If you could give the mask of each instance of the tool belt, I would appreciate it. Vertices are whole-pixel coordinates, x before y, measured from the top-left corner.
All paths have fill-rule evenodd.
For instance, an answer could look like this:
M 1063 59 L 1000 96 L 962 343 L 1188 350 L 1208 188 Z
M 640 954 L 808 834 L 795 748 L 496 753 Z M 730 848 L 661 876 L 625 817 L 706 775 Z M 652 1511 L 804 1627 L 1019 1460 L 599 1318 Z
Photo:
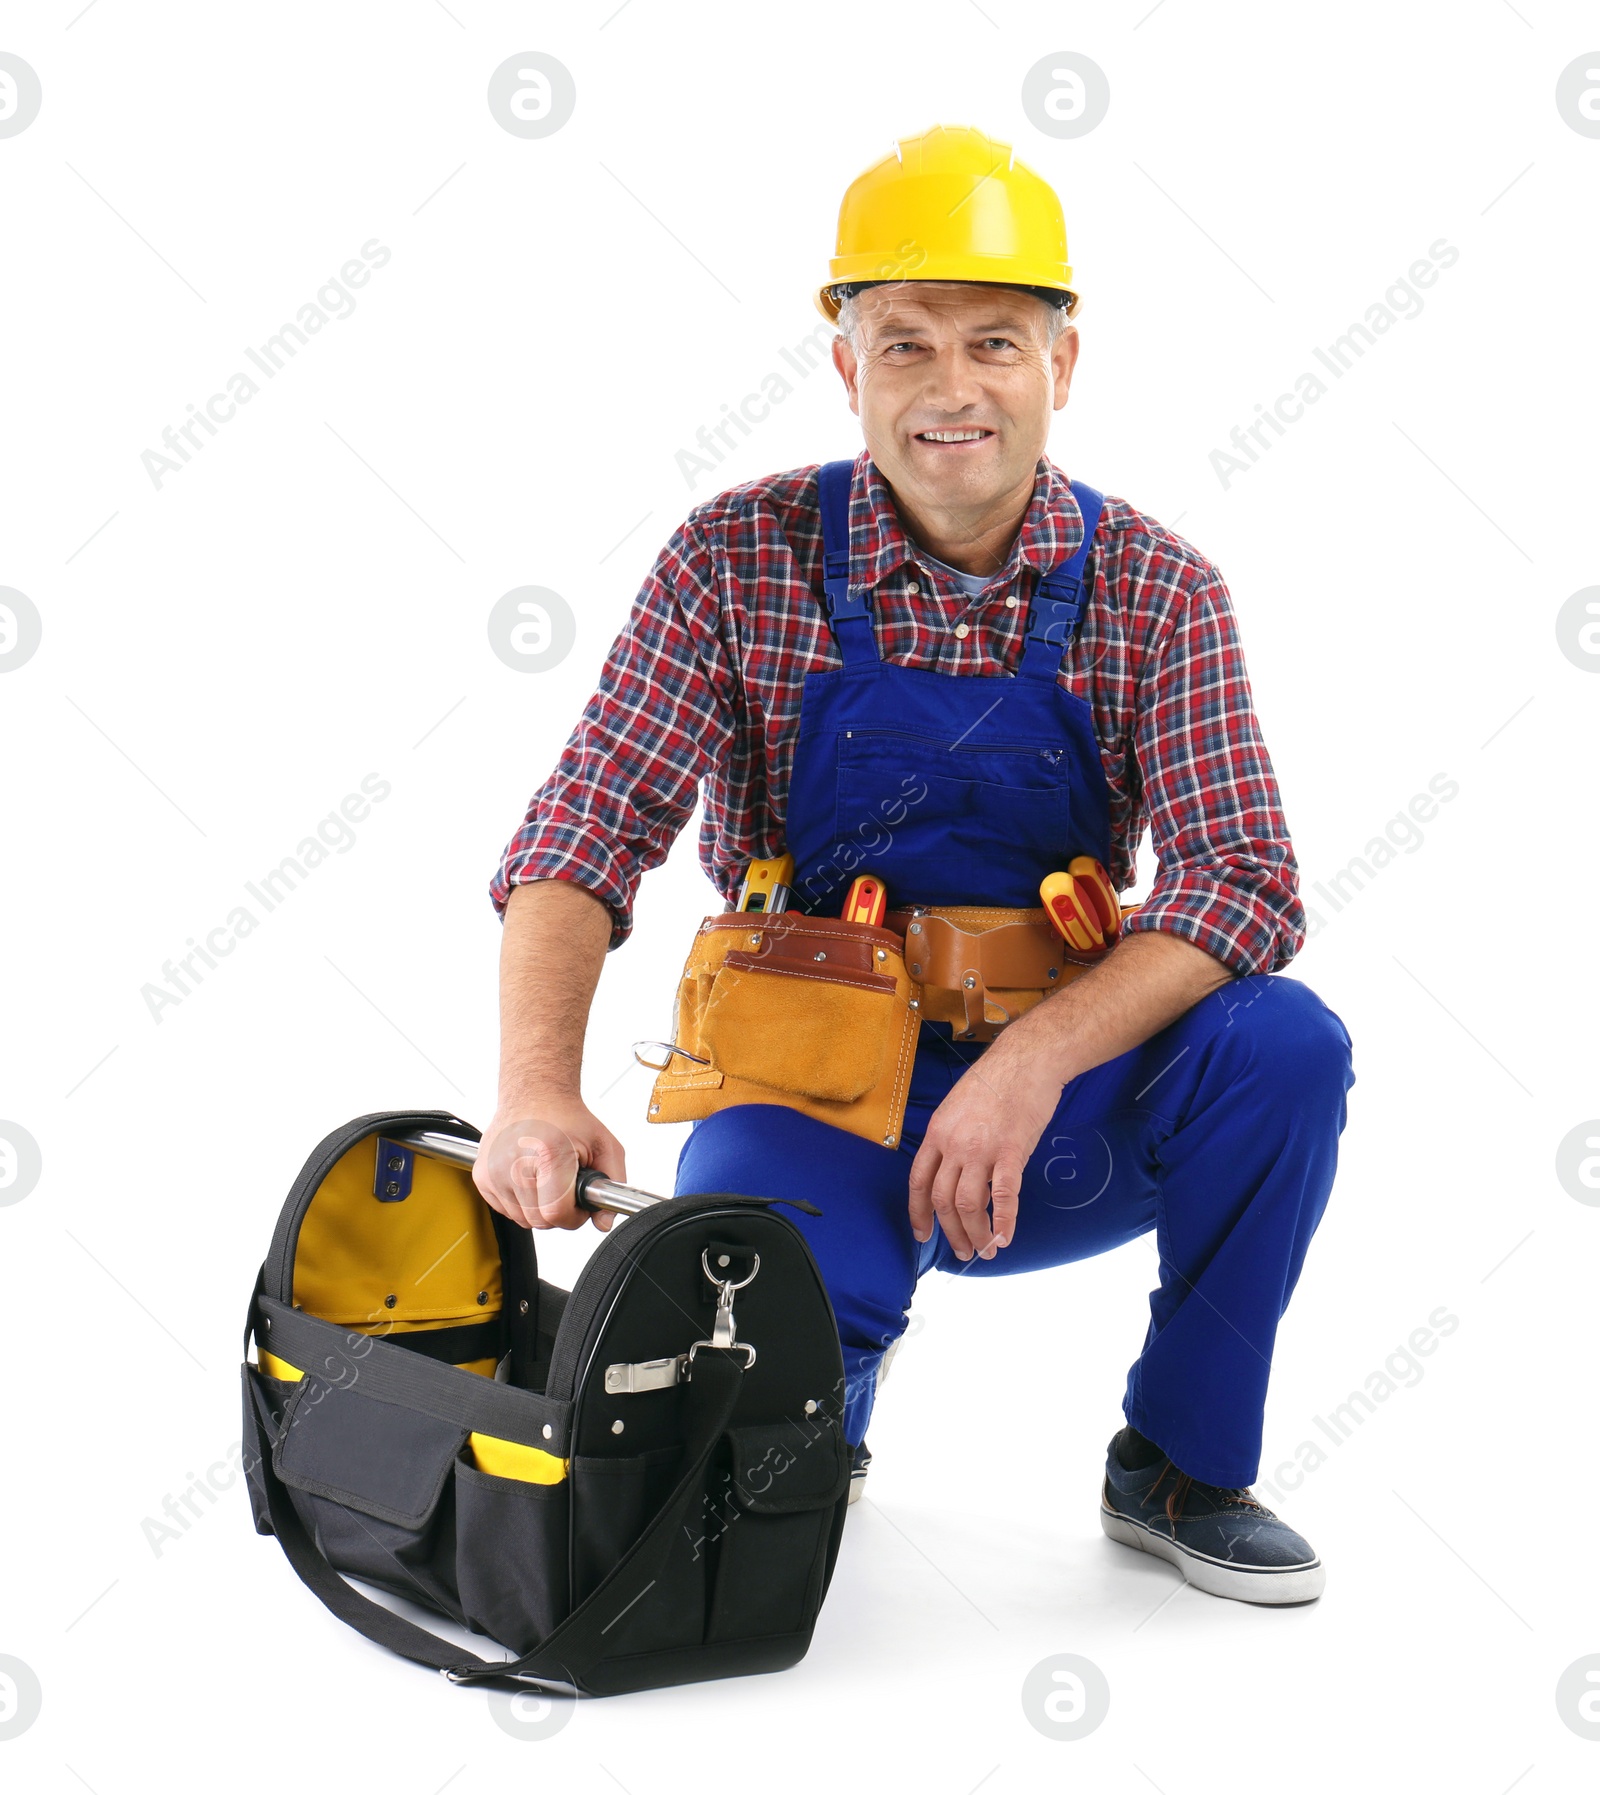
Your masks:
M 736 1103 L 769 1103 L 790 1107 L 889 1148 L 899 1143 L 918 1033 L 922 1020 L 949 1022 L 954 1040 L 986 1043 L 1033 1005 L 1086 970 L 1100 957 L 1069 950 L 1042 909 L 918 905 L 886 914 L 882 928 L 790 912 L 716 914 L 699 924 L 680 982 L 672 1049 L 652 1088 L 647 1119 L 658 1123 L 697 1120 Z
M 849 1452 L 841 1432 L 843 1371 L 837 1327 L 813 1258 L 801 1232 L 767 1199 L 722 1194 L 666 1200 L 614 1186 L 591 1206 L 616 1207 L 617 1192 L 643 1205 L 602 1236 L 571 1292 L 539 1279 L 533 1234 L 490 1209 L 472 1183 L 478 1130 L 444 1112 L 389 1112 L 361 1116 L 330 1134 L 312 1153 L 286 1201 L 250 1305 L 243 1381 L 244 1461 L 256 1530 L 276 1536 L 298 1576 L 335 1614 L 372 1640 L 461 1684 L 531 1685 L 602 1695 L 787 1667 L 804 1655 L 834 1566 L 848 1498 Z M 483 1657 L 363 1594 L 345 1578 L 358 1578 L 497 1642 L 510 1657 Z M 588 1167 L 578 1174 L 579 1201 L 598 1188 Z

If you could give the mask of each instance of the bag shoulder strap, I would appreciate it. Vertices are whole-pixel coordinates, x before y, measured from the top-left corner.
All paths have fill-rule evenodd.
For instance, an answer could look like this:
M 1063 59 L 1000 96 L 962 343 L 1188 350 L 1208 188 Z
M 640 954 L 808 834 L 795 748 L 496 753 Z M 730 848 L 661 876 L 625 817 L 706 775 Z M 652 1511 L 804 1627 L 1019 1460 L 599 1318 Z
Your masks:
M 496 1662 L 469 1654 L 360 1593 L 334 1570 L 306 1532 L 272 1464 L 270 1444 L 244 1370 L 246 1411 L 254 1423 L 257 1462 L 248 1469 L 259 1478 L 275 1535 L 301 1581 L 336 1615 L 367 1638 L 415 1662 L 436 1668 L 454 1683 L 554 1683 L 578 1690 L 609 1649 L 604 1635 L 657 1579 L 671 1542 L 702 1491 L 704 1473 L 735 1408 L 742 1386 L 744 1362 L 739 1349 L 702 1348 L 696 1355 L 689 1395 L 685 1468 L 675 1488 L 630 1549 L 583 1602 L 535 1648 L 520 1658 Z

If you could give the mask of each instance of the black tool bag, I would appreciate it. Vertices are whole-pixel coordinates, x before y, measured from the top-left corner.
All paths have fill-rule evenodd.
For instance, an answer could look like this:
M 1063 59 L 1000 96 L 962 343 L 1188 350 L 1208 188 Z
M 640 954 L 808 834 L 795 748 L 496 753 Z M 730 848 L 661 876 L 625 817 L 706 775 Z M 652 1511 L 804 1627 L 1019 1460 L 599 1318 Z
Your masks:
M 533 1237 L 488 1208 L 470 1180 L 476 1130 L 447 1113 L 365 1115 L 332 1133 L 312 1154 L 285 1204 L 249 1313 L 244 1372 L 245 1458 L 257 1531 L 275 1534 L 300 1578 L 335 1613 L 369 1638 L 456 1681 L 545 1687 L 594 1696 L 788 1667 L 804 1656 L 833 1569 L 846 1508 L 850 1458 L 841 1433 L 843 1370 L 834 1313 L 805 1239 L 767 1200 L 725 1194 L 656 1201 L 605 1233 L 570 1294 L 538 1279 Z M 482 1660 L 367 1597 L 346 1575 L 409 1599 L 499 1643 L 509 1660 Z

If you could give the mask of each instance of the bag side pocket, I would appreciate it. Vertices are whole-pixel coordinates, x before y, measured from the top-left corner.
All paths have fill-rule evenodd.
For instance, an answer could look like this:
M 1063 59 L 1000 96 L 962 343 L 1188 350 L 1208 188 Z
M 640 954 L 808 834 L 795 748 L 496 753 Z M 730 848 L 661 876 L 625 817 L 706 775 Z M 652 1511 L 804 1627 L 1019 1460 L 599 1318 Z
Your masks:
M 454 1466 L 456 1518 L 455 1561 L 460 1605 L 467 1625 L 517 1653 L 527 1652 L 558 1625 L 568 1612 L 569 1482 L 537 1483 L 487 1474 L 462 1458 Z
M 823 1412 L 802 1424 L 786 1422 L 730 1430 L 726 1526 L 719 1540 L 714 1587 L 706 1635 L 707 1644 L 810 1631 L 821 1604 L 831 1566 L 830 1550 L 849 1480 L 850 1457 L 834 1419 Z
M 681 1472 L 682 1447 L 670 1446 L 628 1458 L 573 1457 L 569 1463 L 572 1492 L 572 1604 L 581 1603 L 632 1546 L 674 1487 Z M 617 1622 L 608 1651 L 618 1656 L 700 1645 L 704 1637 L 708 1561 L 716 1528 L 708 1523 L 708 1503 L 703 1501 L 690 1507 L 686 1526 L 672 1543 L 653 1587 Z
M 273 1464 L 305 1526 L 333 1567 L 460 1619 L 455 1587 L 454 1510 L 449 1473 L 469 1430 L 395 1403 L 378 1400 L 308 1374 L 294 1386 L 273 1451 Z

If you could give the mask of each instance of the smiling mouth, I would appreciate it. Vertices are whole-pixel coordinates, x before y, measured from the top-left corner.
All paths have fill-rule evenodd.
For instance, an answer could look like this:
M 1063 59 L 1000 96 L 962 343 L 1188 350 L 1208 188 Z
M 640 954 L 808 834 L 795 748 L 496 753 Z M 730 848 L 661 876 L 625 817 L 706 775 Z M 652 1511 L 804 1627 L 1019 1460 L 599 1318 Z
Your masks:
M 915 439 L 921 442 L 943 446 L 968 444 L 985 440 L 994 435 L 993 431 L 984 428 L 970 427 L 958 429 L 931 430 L 915 433 Z

